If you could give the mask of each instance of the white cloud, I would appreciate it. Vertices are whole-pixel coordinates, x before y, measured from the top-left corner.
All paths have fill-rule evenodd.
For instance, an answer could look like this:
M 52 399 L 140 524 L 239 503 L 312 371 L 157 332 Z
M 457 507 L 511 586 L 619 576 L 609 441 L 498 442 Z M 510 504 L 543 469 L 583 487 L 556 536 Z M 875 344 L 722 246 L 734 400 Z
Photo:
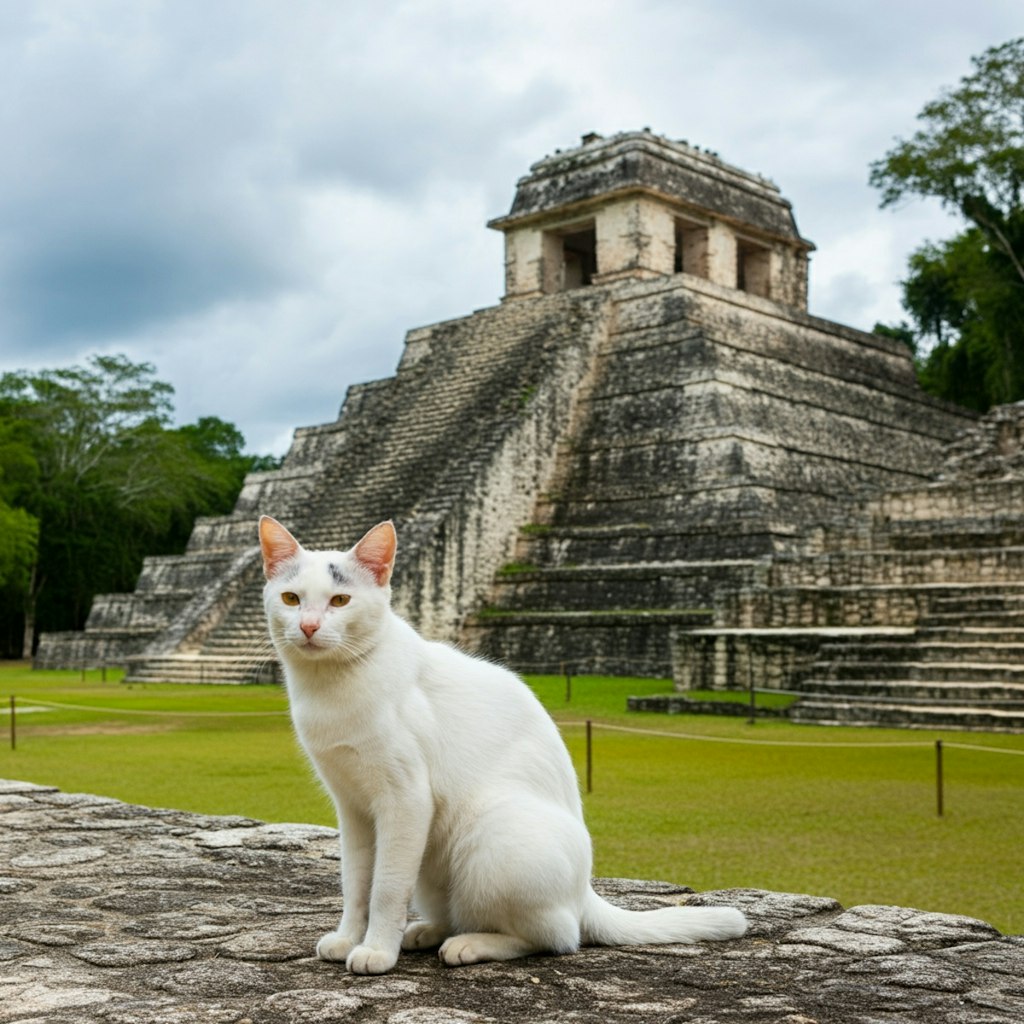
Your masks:
M 407 329 L 497 302 L 502 280 L 500 239 L 483 225 L 509 208 L 516 178 L 541 156 L 576 144 L 581 133 L 644 127 L 717 150 L 725 160 L 772 178 L 792 202 L 801 231 L 819 245 L 812 267 L 812 312 L 861 326 L 899 317 L 898 281 L 911 248 L 950 231 L 950 219 L 926 203 L 883 212 L 867 182 L 868 164 L 912 128 L 921 105 L 968 71 L 970 56 L 1019 32 L 1017 0 L 991 0 L 984 11 L 922 3 L 839 5 L 796 0 L 771 5 L 729 0 L 519 0 L 514 9 L 466 0 L 404 2 L 129 0 L 28 0 L 0 6 L 0 132 L 7 143 L 0 167 L 0 369 L 59 364 L 101 349 L 151 361 L 175 385 L 180 419 L 212 413 L 237 422 L 254 450 L 281 450 L 293 426 L 333 418 L 348 384 L 393 372 Z

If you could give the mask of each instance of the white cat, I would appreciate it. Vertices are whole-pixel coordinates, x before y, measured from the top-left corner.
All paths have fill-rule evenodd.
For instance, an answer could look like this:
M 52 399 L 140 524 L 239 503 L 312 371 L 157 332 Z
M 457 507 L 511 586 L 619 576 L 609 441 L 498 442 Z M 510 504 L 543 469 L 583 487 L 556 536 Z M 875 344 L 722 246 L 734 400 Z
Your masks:
M 271 637 L 284 667 L 292 716 L 299 739 L 336 806 L 340 825 L 343 913 L 337 929 L 320 938 L 316 952 L 322 959 L 344 961 L 351 973 L 380 974 L 394 967 L 400 951 L 440 946 L 440 959 L 450 965 L 574 951 L 582 944 L 680 943 L 742 936 L 747 928 L 743 914 L 732 908 L 665 908 L 644 912 L 626 911 L 604 901 L 590 888 L 591 850 L 573 766 L 555 725 L 526 685 L 508 670 L 422 638 L 390 608 L 390 582 L 397 540 L 391 522 L 378 524 L 347 552 L 308 551 L 279 523 L 265 515 L 258 526 L 267 581 L 263 598 Z M 408 924 L 410 902 L 423 918 Z

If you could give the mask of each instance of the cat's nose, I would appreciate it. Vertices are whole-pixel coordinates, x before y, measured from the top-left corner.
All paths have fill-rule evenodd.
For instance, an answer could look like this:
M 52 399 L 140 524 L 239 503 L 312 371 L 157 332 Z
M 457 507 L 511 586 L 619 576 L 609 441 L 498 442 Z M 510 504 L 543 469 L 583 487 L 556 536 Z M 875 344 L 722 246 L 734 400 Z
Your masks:
M 301 631 L 305 634 L 307 638 L 311 638 L 316 631 L 320 628 L 320 624 L 317 622 L 302 622 L 300 625 Z

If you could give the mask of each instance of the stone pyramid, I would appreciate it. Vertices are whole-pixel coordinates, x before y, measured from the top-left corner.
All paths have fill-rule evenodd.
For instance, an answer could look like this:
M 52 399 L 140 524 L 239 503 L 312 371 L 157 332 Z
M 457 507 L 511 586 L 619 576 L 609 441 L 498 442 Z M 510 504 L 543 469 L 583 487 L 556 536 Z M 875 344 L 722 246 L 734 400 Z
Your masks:
M 813 246 L 798 234 L 790 207 L 772 183 L 728 165 L 715 156 L 645 131 L 584 138 L 580 147 L 540 160 L 518 184 L 510 214 L 490 223 L 506 237 L 506 295 L 499 306 L 410 332 L 395 376 L 349 389 L 336 422 L 299 430 L 280 471 L 250 475 L 232 515 L 198 521 L 184 556 L 148 559 L 133 594 L 97 597 L 85 632 L 44 636 L 37 661 L 48 666 L 130 662 L 130 678 L 239 681 L 273 675 L 263 629 L 255 522 L 261 513 L 273 514 L 311 546 L 349 547 L 374 522 L 393 517 L 400 533 L 400 566 L 394 583 L 397 608 L 429 636 L 457 641 L 524 669 L 670 674 L 672 639 L 678 631 L 708 621 L 716 590 L 774 553 L 798 549 L 809 525 L 841 514 L 858 496 L 926 482 L 941 463 L 943 449 L 974 417 L 928 397 L 916 385 L 909 352 L 898 343 L 807 315 L 807 257 Z

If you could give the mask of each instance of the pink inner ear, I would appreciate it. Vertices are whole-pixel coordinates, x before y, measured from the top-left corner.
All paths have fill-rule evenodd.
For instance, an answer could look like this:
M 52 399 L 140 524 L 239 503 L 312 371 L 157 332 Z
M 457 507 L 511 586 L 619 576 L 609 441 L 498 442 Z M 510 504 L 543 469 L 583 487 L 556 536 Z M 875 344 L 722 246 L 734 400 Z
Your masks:
M 387 521 L 371 529 L 355 546 L 354 553 L 358 561 L 372 573 L 378 585 L 383 586 L 388 585 L 393 570 L 397 545 L 397 537 L 392 521 Z
M 271 579 L 283 564 L 293 558 L 300 551 L 300 545 L 285 527 L 269 516 L 262 516 L 259 522 L 259 534 L 266 578 Z

